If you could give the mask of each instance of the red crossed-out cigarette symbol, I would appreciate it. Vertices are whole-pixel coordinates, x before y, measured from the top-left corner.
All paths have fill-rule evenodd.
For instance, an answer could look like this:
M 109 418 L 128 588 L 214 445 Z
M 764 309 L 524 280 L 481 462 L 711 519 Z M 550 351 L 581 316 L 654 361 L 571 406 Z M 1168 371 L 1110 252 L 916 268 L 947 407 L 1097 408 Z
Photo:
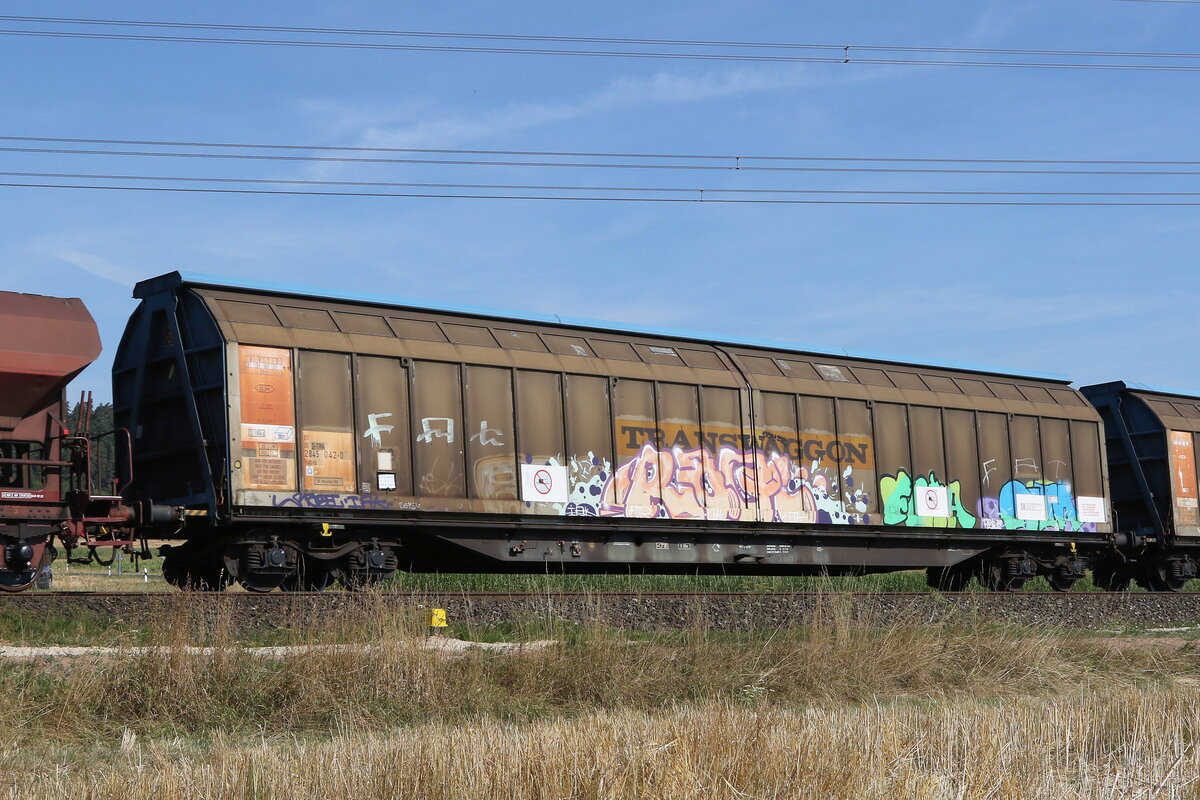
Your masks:
M 553 481 L 549 472 L 543 469 L 536 471 L 534 478 L 534 485 L 537 492 L 543 495 L 549 494 L 552 488 Z

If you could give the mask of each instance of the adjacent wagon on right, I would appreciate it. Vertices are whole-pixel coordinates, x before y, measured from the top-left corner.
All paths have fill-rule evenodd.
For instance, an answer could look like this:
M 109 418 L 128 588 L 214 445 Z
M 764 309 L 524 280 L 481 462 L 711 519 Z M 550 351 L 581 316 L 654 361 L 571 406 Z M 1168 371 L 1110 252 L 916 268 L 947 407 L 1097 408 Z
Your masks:
M 1094 578 L 1097 584 L 1110 589 L 1124 589 L 1133 580 L 1153 591 L 1179 591 L 1187 580 L 1200 576 L 1200 505 L 1196 453 L 1200 438 L 1200 396 L 1178 393 L 1119 381 L 1083 387 L 1082 391 L 1104 419 L 1115 530 L 1120 531 L 1119 556 L 1095 563 Z

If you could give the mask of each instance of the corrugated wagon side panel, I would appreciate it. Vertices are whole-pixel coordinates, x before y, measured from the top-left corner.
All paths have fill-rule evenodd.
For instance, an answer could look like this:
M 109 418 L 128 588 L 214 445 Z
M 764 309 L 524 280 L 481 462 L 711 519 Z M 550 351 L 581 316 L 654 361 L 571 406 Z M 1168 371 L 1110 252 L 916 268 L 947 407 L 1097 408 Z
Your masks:
M 908 525 L 912 519 L 916 525 L 917 518 L 912 513 L 912 489 L 913 479 L 911 473 L 912 456 L 909 442 L 908 411 L 904 405 L 893 403 L 876 403 L 873 409 L 877 471 L 879 478 L 879 493 L 882 523 L 889 525 Z
M 466 443 L 468 475 L 471 497 L 482 501 L 482 510 L 491 513 L 520 513 L 517 465 L 512 370 L 480 366 L 466 366 L 464 370 L 464 386 L 466 413 Z
M 416 493 L 422 500 L 422 508 L 432 510 L 458 510 L 463 504 L 448 502 L 453 499 L 464 500 L 466 496 L 462 410 L 463 398 L 459 365 L 428 361 L 413 361 L 410 373 L 410 387 Z
M 633 380 L 618 380 L 613 389 L 614 420 L 617 454 L 613 483 L 613 504 L 607 513 L 613 516 L 649 518 L 667 515 L 661 507 L 662 488 L 659 479 L 661 470 L 659 462 L 660 448 L 665 434 L 658 429 L 656 416 L 654 384 L 649 381 Z
M 658 426 L 665 434 L 659 450 L 663 473 L 660 480 L 663 489 L 662 502 L 668 516 L 678 519 L 706 519 L 708 495 L 704 478 L 698 387 L 691 385 L 659 382 L 657 386 L 659 419 Z
M 841 494 L 848 521 L 854 524 L 869 524 L 878 518 L 879 505 L 875 464 L 875 453 L 872 410 L 867 401 L 848 399 L 837 399 L 838 439 L 842 457 Z
M 408 375 L 399 359 L 361 356 L 356 359 L 356 439 L 358 447 L 359 489 L 363 494 L 392 492 L 401 497 L 412 497 L 414 493 L 411 463 L 411 441 L 408 396 Z
M 804 481 L 812 493 L 816 510 L 815 523 L 838 524 L 844 521 L 844 512 L 840 499 L 840 489 L 842 478 L 841 449 L 837 444 L 837 420 L 833 398 L 802 395 L 798 397 L 799 430 L 800 440 L 804 443 L 802 468 Z
M 942 424 L 942 409 L 923 405 L 913 405 L 908 408 L 912 451 L 913 511 L 924 527 L 970 527 L 972 520 L 963 508 L 954 478 L 947 473 L 945 439 Z M 936 509 L 929 499 L 929 490 L 938 489 Z
M 803 460 L 803 443 L 797 423 L 796 397 L 791 393 L 764 392 L 760 394 L 759 440 L 763 461 L 758 478 L 760 513 L 763 521 L 790 523 L 814 523 L 816 518 L 815 502 Z
M 358 490 L 356 476 L 356 447 L 351 387 L 350 357 L 346 354 L 311 351 L 300 351 L 297 378 L 299 405 L 299 438 L 302 490 L 308 493 L 356 494 Z
M 1006 415 L 1000 413 L 978 412 L 977 417 L 981 490 L 981 526 L 987 528 L 1005 528 L 999 502 L 1002 489 L 1014 478 Z
M 702 450 L 703 464 L 709 495 L 706 505 L 708 519 L 716 521 L 754 520 L 755 508 L 748 489 L 744 465 L 747 459 L 747 436 L 744 431 L 740 394 L 737 390 L 722 387 L 704 386 L 701 390 L 701 423 L 706 445 Z
M 561 375 L 557 373 L 528 370 L 515 370 L 516 393 L 518 458 L 521 495 L 525 513 L 548 515 L 564 515 L 569 496 L 568 477 L 565 455 L 564 417 Z
M 955 509 L 959 524 L 963 527 L 979 527 L 982 503 L 980 487 L 978 440 L 976 425 L 976 415 L 974 411 L 958 409 L 944 409 L 943 414 L 943 423 L 945 434 L 947 480 L 951 482 L 950 489 L 960 505 Z
M 610 506 L 614 503 L 614 483 L 611 479 L 614 465 L 613 450 L 614 433 L 611 408 L 610 382 L 608 378 L 600 376 L 569 374 L 564 377 L 564 386 L 570 495 L 565 511 L 568 516 L 599 517 L 605 505 Z

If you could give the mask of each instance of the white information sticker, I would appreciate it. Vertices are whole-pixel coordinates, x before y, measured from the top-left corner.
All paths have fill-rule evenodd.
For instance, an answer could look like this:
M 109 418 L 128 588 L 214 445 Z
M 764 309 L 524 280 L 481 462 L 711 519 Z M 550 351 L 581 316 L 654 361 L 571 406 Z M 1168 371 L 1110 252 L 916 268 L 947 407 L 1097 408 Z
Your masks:
M 388 471 L 392 470 L 392 453 L 389 451 L 381 451 L 377 453 L 377 469 L 383 471 Z
M 567 468 L 563 466 L 521 464 L 522 499 L 527 502 L 567 503 L 570 494 L 567 484 Z
M 1076 496 L 1077 517 L 1081 523 L 1106 523 L 1106 506 L 1105 499 L 1101 497 Z
M 377 475 L 377 487 L 379 491 L 392 491 L 396 490 L 396 477 L 394 473 L 384 472 L 379 472 Z
M 1016 504 L 1016 515 L 1018 519 L 1028 521 L 1045 521 L 1047 517 L 1047 507 L 1045 495 L 1025 494 L 1016 494 L 1015 498 Z
M 946 487 L 938 486 L 926 486 L 924 487 L 916 487 L 914 491 L 917 512 L 920 516 L 929 517 L 945 518 L 950 516 L 948 491 Z
M 243 442 L 291 442 L 295 440 L 295 429 L 291 426 L 262 424 L 250 424 L 242 423 L 241 428 Z

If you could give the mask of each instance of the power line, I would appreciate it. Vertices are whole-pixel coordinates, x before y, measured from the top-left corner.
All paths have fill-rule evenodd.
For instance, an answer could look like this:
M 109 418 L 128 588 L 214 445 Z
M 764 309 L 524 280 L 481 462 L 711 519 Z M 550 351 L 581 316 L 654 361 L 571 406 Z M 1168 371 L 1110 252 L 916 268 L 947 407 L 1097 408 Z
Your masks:
M 753 55 L 743 54 L 659 52 L 641 51 L 482 47 L 277 39 L 265 39 L 104 33 L 0 29 L 0 35 L 73 39 L 245 45 L 486 54 L 572 56 L 739 62 L 862 64 L 924 66 L 963 66 L 1052 69 L 1187 72 L 1200 71 L 1200 65 L 1009 61 L 852 57 L 849 51 L 874 49 L 870 46 L 847 45 L 843 46 L 819 45 L 814 47 L 824 50 L 834 48 L 842 50 L 842 56 Z M 1200 58 L 1200 54 L 1154 55 L 1145 57 L 1172 58 Z M 936 48 L 912 48 L 911 52 L 935 52 Z M 880 48 L 895 51 L 903 48 Z
M 384 198 L 463 199 L 629 202 L 654 203 L 695 203 L 797 205 L 906 205 L 929 206 L 1063 206 L 1086 207 L 1167 207 L 1200 206 L 1200 201 L 1175 201 L 1127 202 L 946 200 L 832 199 L 778 199 L 653 197 L 540 195 L 454 194 L 426 192 L 417 193 L 305 191 L 289 190 L 108 185 L 58 184 L 1 182 L 0 187 L 23 188 L 219 194 L 360 197 Z
M 998 158 L 894 157 L 852 157 L 830 156 L 707 154 L 597 152 L 392 147 L 372 146 L 306 145 L 265 143 L 244 143 L 53 137 L 11 136 L 0 135 L 0 141 L 100 144 L 139 146 L 226 148 L 351 152 L 418 153 L 478 155 L 511 155 L 555 157 L 657 159 L 668 160 L 789 161 L 808 162 L 882 162 L 907 163 L 1020 164 L 1200 166 L 1200 160 L 1032 159 Z
M 385 187 L 479 189 L 515 191 L 579 191 L 596 192 L 605 191 L 650 193 L 733 194 L 864 195 L 931 196 L 1048 196 L 1111 197 L 1156 197 L 1161 196 L 1200 197 L 1200 192 L 1106 191 L 1007 191 L 985 190 L 906 190 L 884 189 L 785 189 L 754 188 L 673 187 L 513 184 L 450 183 L 252 178 L 185 176 L 158 176 L 118 174 L 0 171 L 0 176 L 66 179 L 157 181 L 286 185 Z
M 429 38 L 481 40 L 530 41 L 648 45 L 686 47 L 721 47 L 843 51 L 847 48 L 876 52 L 930 52 L 960 54 L 1047 55 L 1056 56 L 1182 58 L 1200 58 L 1200 53 L 1184 52 L 1012 48 L 994 48 L 894 45 L 857 45 L 814 43 L 614 37 L 419 31 L 406 30 L 181 22 L 171 21 L 125 20 L 11 15 L 0 15 L 0 21 L 59 24 L 263 32 L 311 33 L 384 37 Z M 1200 0 L 1153 0 L 1157 2 L 1200 2 Z
M 1026 169 L 890 167 L 802 166 L 772 166 L 700 164 L 657 164 L 622 162 L 516 161 L 510 160 L 407 158 L 281 155 L 277 154 L 215 153 L 177 151 L 172 152 L 62 148 L 35 148 L 0 146 L 0 152 L 44 154 L 87 155 L 260 161 L 411 164 L 439 166 L 478 166 L 568 168 L 587 168 L 706 171 L 859 173 L 886 174 L 1000 174 L 1178 176 L 1200 175 L 1200 170 L 1110 170 L 1088 169 Z

